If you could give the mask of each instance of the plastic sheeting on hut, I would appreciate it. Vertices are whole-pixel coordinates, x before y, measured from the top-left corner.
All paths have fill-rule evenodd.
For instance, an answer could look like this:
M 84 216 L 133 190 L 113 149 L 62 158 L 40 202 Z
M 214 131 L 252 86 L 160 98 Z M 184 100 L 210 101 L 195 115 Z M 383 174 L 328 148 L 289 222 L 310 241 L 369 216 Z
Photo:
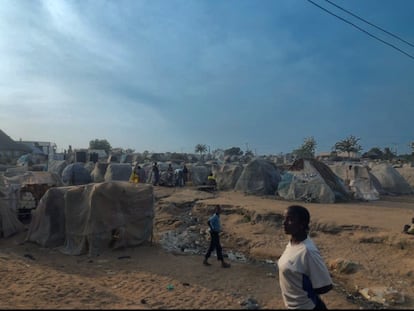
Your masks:
M 71 255 L 78 255 L 86 253 L 90 256 L 96 256 L 108 249 L 113 249 L 121 247 L 137 246 L 151 239 L 153 227 L 154 209 L 154 201 L 153 186 L 144 184 L 134 184 L 122 181 L 113 181 L 79 186 L 52 188 L 45 194 L 33 215 L 26 240 L 38 243 L 45 247 L 59 247 L 61 252 Z

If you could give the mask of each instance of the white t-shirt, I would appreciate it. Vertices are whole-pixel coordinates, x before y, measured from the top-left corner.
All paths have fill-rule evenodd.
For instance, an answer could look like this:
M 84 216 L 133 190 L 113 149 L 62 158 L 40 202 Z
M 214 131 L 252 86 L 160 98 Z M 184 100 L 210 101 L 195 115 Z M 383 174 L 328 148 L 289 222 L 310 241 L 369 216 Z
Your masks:
M 330 285 L 332 282 L 329 272 L 317 248 L 309 237 L 297 245 L 289 242 L 284 252 L 278 261 L 279 275 L 279 281 L 283 299 L 285 304 L 288 309 L 314 309 L 317 295 L 313 289 Z

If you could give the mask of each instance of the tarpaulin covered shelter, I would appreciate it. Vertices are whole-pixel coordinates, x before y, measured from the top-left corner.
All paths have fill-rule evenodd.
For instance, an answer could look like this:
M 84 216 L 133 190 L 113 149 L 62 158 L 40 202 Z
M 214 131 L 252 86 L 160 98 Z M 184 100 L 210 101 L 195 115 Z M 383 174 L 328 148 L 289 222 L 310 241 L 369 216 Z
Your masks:
M 277 192 L 279 196 L 287 200 L 312 202 L 319 203 L 332 203 L 340 201 L 346 201 L 350 199 L 350 196 L 345 186 L 339 177 L 333 173 L 329 167 L 323 163 L 314 159 L 297 159 L 282 176 L 282 180 L 279 182 Z
M 112 181 L 100 183 L 94 183 L 81 186 L 76 186 L 53 188 L 48 191 L 42 199 L 34 213 L 27 237 L 28 241 L 35 242 L 45 247 L 58 247 L 63 253 L 71 255 L 78 255 L 86 253 L 92 256 L 96 256 L 108 249 L 140 245 L 144 242 L 150 240 L 152 236 L 154 212 L 154 201 L 153 186 L 144 184 L 137 184 L 121 181 Z

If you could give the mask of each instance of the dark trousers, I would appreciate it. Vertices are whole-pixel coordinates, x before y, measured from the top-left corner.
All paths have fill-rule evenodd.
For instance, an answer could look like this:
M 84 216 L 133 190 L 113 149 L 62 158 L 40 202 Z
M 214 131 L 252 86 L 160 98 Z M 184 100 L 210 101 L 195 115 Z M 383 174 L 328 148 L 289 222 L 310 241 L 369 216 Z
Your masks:
M 316 305 L 314 309 L 312 310 L 328 310 L 325 304 L 319 296 L 317 296 L 316 303 Z
M 223 261 L 222 248 L 220 242 L 219 234 L 218 232 L 210 231 L 210 233 L 211 239 L 209 248 L 205 256 L 206 259 L 208 259 L 213 251 L 216 250 L 217 258 L 217 260 L 222 261 Z

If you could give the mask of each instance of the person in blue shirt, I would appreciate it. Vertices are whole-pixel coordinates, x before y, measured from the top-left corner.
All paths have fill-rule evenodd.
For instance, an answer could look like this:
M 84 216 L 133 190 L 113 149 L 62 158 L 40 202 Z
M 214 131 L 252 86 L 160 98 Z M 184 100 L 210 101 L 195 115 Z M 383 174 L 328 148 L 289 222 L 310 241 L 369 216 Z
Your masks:
M 205 256 L 203 263 L 204 265 L 208 266 L 212 265 L 208 262 L 208 258 L 212 255 L 211 254 L 215 249 L 217 257 L 217 260 L 221 262 L 223 268 L 229 268 L 231 264 L 225 263 L 222 252 L 222 247 L 221 247 L 219 235 L 221 231 L 221 227 L 220 218 L 221 208 L 218 204 L 215 209 L 215 213 L 208 219 L 208 224 L 210 228 L 210 233 L 211 239 L 209 248 Z

